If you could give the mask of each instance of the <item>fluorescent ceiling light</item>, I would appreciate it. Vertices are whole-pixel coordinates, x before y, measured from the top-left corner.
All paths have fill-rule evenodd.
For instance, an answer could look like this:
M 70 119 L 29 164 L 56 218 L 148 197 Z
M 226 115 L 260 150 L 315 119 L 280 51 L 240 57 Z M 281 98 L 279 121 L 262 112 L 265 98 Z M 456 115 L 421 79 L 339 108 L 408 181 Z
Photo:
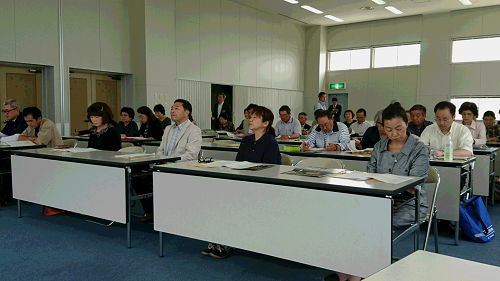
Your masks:
M 293 4 L 295 4 L 300 3 L 298 1 L 294 0 L 285 0 L 283 1 Z
M 338 22 L 342 22 L 345 21 L 341 19 L 331 15 L 327 15 L 324 17 Z
M 458 0 L 464 5 L 472 5 L 472 2 L 469 0 Z
M 383 5 L 387 3 L 382 0 L 373 0 L 371 1 L 379 5 Z
M 319 10 L 307 5 L 304 5 L 300 7 L 302 8 L 317 14 L 322 14 L 323 12 Z
M 403 12 L 392 6 L 388 6 L 384 8 L 390 11 L 395 14 L 402 14 Z

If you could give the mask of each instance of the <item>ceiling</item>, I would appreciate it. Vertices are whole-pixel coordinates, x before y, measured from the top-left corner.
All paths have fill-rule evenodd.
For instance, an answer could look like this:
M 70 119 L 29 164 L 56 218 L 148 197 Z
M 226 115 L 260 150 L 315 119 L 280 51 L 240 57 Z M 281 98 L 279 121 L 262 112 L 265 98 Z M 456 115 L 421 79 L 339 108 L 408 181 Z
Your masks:
M 291 4 L 282 0 L 231 0 L 270 14 L 280 14 L 296 20 L 308 25 L 320 25 L 329 26 L 377 20 L 415 15 L 438 13 L 496 5 L 500 5 L 500 0 L 470 0 L 473 4 L 468 6 L 464 6 L 457 0 L 384 0 L 386 5 L 378 5 L 370 0 L 297 0 L 299 4 Z M 322 14 L 315 14 L 300 7 L 302 5 L 308 5 L 324 12 Z M 384 6 L 393 6 L 404 13 L 397 15 L 385 9 Z M 338 22 L 325 18 L 324 15 L 332 15 L 345 21 Z M 365 6 L 370 6 L 375 8 L 372 10 L 361 10 L 360 8 Z

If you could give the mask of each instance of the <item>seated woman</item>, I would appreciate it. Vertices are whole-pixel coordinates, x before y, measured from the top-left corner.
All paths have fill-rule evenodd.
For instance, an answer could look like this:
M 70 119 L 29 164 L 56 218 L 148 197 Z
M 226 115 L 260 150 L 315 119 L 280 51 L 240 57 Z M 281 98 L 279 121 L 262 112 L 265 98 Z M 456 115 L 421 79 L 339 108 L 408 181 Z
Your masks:
M 217 130 L 222 131 L 232 132 L 235 131 L 234 124 L 228 120 L 228 115 L 225 113 L 221 113 L 219 117 L 219 124 Z
M 249 127 L 255 133 L 245 137 L 242 139 L 235 161 L 246 161 L 258 163 L 276 164 L 281 165 L 281 155 L 279 150 L 279 146 L 275 138 L 275 131 L 272 125 L 274 118 L 272 111 L 262 106 L 258 106 L 253 109 L 252 115 L 250 116 Z M 232 254 L 234 250 L 234 248 L 224 245 L 212 243 L 208 243 L 208 248 L 202 251 L 203 255 L 211 256 L 220 259 L 224 258 Z
M 123 107 L 121 110 L 120 115 L 121 121 L 117 124 L 116 128 L 121 137 L 134 137 L 139 136 L 139 130 L 137 124 L 133 120 L 135 113 L 133 109 L 129 107 Z
M 376 125 L 369 128 L 368 128 L 363 136 L 362 140 L 360 142 L 356 142 L 356 148 L 359 149 L 373 148 L 375 145 L 377 143 L 382 139 L 388 138 L 384 130 L 382 120 L 382 110 L 379 110 L 374 117 L 374 120 L 376 120 Z
M 429 150 L 427 146 L 421 142 L 417 141 L 415 137 L 407 132 L 408 119 L 405 111 L 402 107 L 392 104 L 383 111 L 382 116 L 383 127 L 387 135 L 387 138 L 380 140 L 375 146 L 370 160 L 367 165 L 367 171 L 371 173 L 385 173 L 403 176 L 411 176 L 427 178 L 429 167 Z M 410 225 L 415 222 L 415 202 L 414 201 L 401 206 L 393 212 L 392 226 L 394 231 Z M 420 219 L 424 219 L 427 213 L 427 195 L 423 184 L 405 191 L 414 194 L 416 189 L 420 189 Z M 340 280 L 361 280 L 361 278 L 341 273 L 334 273 L 324 278 L 325 281 Z
M 171 119 L 166 116 L 165 113 L 165 109 L 163 105 L 159 104 L 156 104 L 153 109 L 156 116 L 158 118 L 162 125 L 163 131 L 167 126 L 171 125 Z
M 161 123 L 158 119 L 153 113 L 150 108 L 146 106 L 141 106 L 137 110 L 140 120 L 142 124 L 139 131 L 139 136 L 150 139 L 159 140 L 161 141 L 164 132 Z
M 463 102 L 459 109 L 459 112 L 462 116 L 462 124 L 467 127 L 470 131 L 472 135 L 473 141 L 473 147 L 480 147 L 486 144 L 486 128 L 484 124 L 476 122 L 475 120 L 478 116 L 478 108 L 476 104 L 472 102 Z
M 348 128 L 355 122 L 357 121 L 353 119 L 354 115 L 354 112 L 350 109 L 349 109 L 344 112 L 344 118 L 347 120 L 343 122 L 347 127 Z
M 100 102 L 96 102 L 90 106 L 87 110 L 87 118 L 92 122 L 93 126 L 90 130 L 90 137 L 88 143 L 88 148 L 93 148 L 103 150 L 118 151 L 121 147 L 121 139 L 119 134 L 116 129 L 110 122 L 113 118 L 113 114 L 111 110 L 107 104 Z
M 493 111 L 486 111 L 483 116 L 483 122 L 486 128 L 487 132 L 487 141 L 490 142 L 496 142 L 500 141 L 499 136 L 500 138 L 500 126 L 494 123 L 496 118 L 495 115 Z

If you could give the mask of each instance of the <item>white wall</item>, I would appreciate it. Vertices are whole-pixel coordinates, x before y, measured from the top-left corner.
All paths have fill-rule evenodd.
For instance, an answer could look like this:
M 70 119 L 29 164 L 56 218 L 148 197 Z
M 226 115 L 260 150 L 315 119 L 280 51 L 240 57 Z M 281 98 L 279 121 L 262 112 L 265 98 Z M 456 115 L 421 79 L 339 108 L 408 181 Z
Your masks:
M 121 101 L 124 105 L 135 106 L 146 104 L 151 107 L 158 103 L 169 106 L 178 95 L 176 79 L 272 89 L 303 91 L 304 59 L 305 42 L 303 26 L 280 16 L 267 14 L 227 0 L 62 0 L 63 60 L 59 60 L 59 0 L 0 0 L 0 50 L 0 61 L 54 66 L 55 93 L 47 98 L 54 99 L 55 122 L 69 122 L 69 78 L 66 70 L 70 68 L 117 73 L 129 73 L 134 75 L 133 87 L 136 97 L 132 100 Z M 64 70 L 63 105 L 59 88 L 60 64 Z M 193 97 L 192 104 L 203 101 L 197 97 Z M 204 105 L 210 110 L 210 101 Z M 259 99 L 252 102 L 263 104 Z M 64 109 L 64 118 L 59 115 Z M 197 118 L 210 118 L 210 115 Z
M 369 120 L 375 112 L 388 104 L 393 98 L 401 102 L 403 106 L 409 108 L 417 102 L 427 106 L 429 119 L 433 118 L 433 108 L 436 103 L 443 100 L 449 100 L 451 96 L 500 95 L 500 80 L 496 77 L 500 69 L 500 62 L 451 64 L 451 43 L 453 38 L 500 34 L 500 6 L 490 7 L 430 15 L 418 16 L 332 27 L 328 28 L 328 42 L 327 46 L 329 50 L 411 42 L 421 42 L 421 66 L 393 68 L 328 72 L 325 89 L 329 82 L 347 82 L 347 89 L 338 92 L 349 92 L 349 107 L 353 109 L 364 107 L 368 112 Z

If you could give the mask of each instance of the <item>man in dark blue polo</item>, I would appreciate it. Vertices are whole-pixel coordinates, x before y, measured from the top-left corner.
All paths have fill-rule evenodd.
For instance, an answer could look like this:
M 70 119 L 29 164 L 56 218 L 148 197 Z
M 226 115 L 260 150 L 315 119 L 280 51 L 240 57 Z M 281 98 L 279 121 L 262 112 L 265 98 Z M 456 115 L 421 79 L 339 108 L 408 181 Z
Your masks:
M 6 137 L 21 134 L 28 126 L 24 118 L 24 117 L 20 111 L 20 106 L 18 100 L 10 99 L 4 102 L 2 111 L 8 121 L 2 130 L 0 134 L 2 141 L 16 141 L 18 137 L 13 137 L 16 139 L 11 139 Z

